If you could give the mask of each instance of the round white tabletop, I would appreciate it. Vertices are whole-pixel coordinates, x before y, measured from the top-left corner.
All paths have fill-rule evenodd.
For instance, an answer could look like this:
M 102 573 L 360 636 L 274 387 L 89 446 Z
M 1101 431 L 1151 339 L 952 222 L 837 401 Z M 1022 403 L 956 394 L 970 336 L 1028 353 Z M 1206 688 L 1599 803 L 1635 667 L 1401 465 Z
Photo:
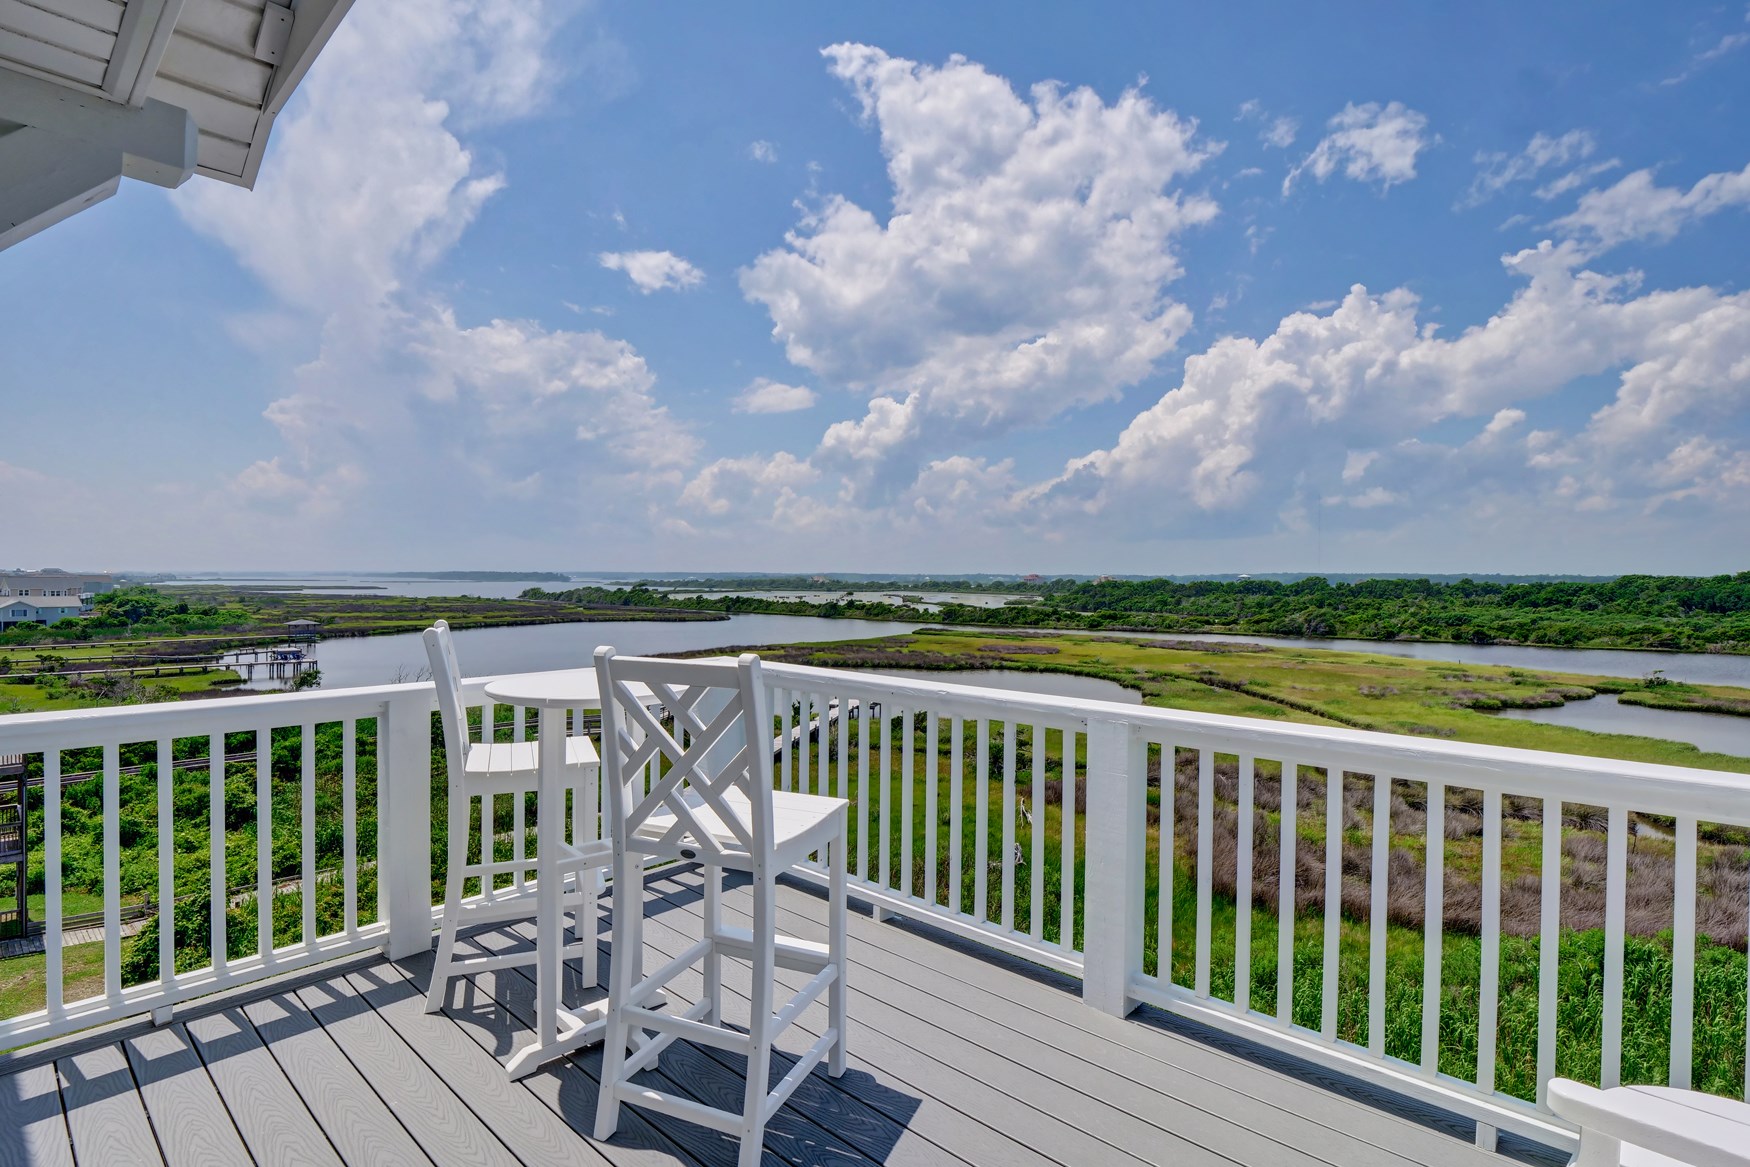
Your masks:
M 600 694 L 596 672 L 593 668 L 577 669 L 515 675 L 490 682 L 483 689 L 486 697 L 498 703 L 548 709 L 599 708 Z
M 513 675 L 490 682 L 484 687 L 485 697 L 497 703 L 547 709 L 600 708 L 600 693 L 597 675 L 593 668 L 574 669 Z M 635 696 L 654 700 L 654 695 L 648 687 L 640 683 L 632 683 L 629 687 Z M 717 662 L 735 659 L 726 657 L 705 658 Z

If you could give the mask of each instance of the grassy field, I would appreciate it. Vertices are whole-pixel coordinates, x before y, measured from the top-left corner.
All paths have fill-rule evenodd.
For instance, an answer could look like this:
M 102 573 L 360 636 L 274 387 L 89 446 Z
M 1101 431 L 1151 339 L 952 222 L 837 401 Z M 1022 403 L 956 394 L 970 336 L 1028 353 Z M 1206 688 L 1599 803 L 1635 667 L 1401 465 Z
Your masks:
M 129 685 L 105 685 L 69 684 L 58 679 L 41 683 L 0 678 L 0 714 L 86 708 L 143 701 L 165 701 L 207 696 L 238 685 L 242 678 L 230 669 L 208 669 L 171 676 L 154 677 Z
M 1502 667 L 1475 666 L 1383 655 L 1219 642 L 1149 641 L 1093 634 L 1000 634 L 922 630 L 915 635 L 817 645 L 769 646 L 759 649 L 769 659 L 831 667 L 946 669 L 995 668 L 1073 673 L 1107 679 L 1139 691 L 1147 704 L 1311 724 L 1341 725 L 1388 732 L 1648 762 L 1750 772 L 1750 758 L 1700 751 L 1691 745 L 1632 735 L 1598 734 L 1576 728 L 1490 716 L 1489 711 L 1513 707 L 1551 706 L 1603 692 L 1620 693 L 1627 699 L 1704 690 L 1716 699 L 1750 700 L 1750 691 L 1719 686 L 1647 686 L 1641 681 Z
M 11 1017 L 43 1008 L 45 1003 L 46 954 L 39 953 L 0 960 L 0 1017 Z M 104 945 L 100 942 L 63 948 L 63 1000 L 71 1001 L 102 994 L 104 985 L 103 958 Z

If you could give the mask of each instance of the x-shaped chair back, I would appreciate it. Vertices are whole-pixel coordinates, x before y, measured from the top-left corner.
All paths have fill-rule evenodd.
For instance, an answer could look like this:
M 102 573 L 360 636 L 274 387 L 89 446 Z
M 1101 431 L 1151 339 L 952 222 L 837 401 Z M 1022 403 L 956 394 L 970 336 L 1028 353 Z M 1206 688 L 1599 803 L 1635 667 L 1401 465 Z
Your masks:
M 629 848 L 652 858 L 697 860 L 747 869 L 770 850 L 773 819 L 769 712 L 758 656 L 746 653 L 733 663 L 619 657 L 611 647 L 601 647 L 595 656 L 602 707 L 602 763 L 616 848 Z M 646 688 L 652 698 L 643 697 L 633 686 Z M 661 712 L 647 707 L 653 697 Z

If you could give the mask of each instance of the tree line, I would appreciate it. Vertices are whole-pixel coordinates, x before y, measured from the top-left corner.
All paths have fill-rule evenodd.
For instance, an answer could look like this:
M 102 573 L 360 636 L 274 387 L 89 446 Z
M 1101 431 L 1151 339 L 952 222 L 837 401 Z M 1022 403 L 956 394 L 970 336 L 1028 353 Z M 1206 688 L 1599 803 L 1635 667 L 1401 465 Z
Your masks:
M 524 598 L 562 600 L 591 605 L 898 620 L 1019 628 L 1229 633 L 1268 636 L 1520 644 L 1559 647 L 1619 647 L 1693 651 L 1750 652 L 1750 571 L 1709 577 L 1630 575 L 1605 580 L 1510 582 L 1464 578 L 1451 581 L 1387 578 L 1334 582 L 1320 575 L 1296 580 L 1059 579 L 1031 585 L 1039 598 L 990 608 L 949 602 L 934 611 L 912 603 L 860 600 L 847 596 L 819 601 L 740 595 L 675 598 L 647 584 L 628 588 L 583 587 L 552 593 L 530 588 Z M 836 590 L 830 582 L 814 590 Z

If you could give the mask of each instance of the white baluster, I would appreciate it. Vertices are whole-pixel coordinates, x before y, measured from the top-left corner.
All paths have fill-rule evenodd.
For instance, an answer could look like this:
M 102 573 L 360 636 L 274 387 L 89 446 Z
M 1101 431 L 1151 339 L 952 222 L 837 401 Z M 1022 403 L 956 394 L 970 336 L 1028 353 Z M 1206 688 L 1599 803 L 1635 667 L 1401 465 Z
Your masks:
M 1438 1073 L 1438 1060 L 1444 928 L 1445 785 L 1429 780 L 1427 787 L 1425 840 L 1424 969 L 1421 1048 L 1421 1069 L 1429 1077 Z

